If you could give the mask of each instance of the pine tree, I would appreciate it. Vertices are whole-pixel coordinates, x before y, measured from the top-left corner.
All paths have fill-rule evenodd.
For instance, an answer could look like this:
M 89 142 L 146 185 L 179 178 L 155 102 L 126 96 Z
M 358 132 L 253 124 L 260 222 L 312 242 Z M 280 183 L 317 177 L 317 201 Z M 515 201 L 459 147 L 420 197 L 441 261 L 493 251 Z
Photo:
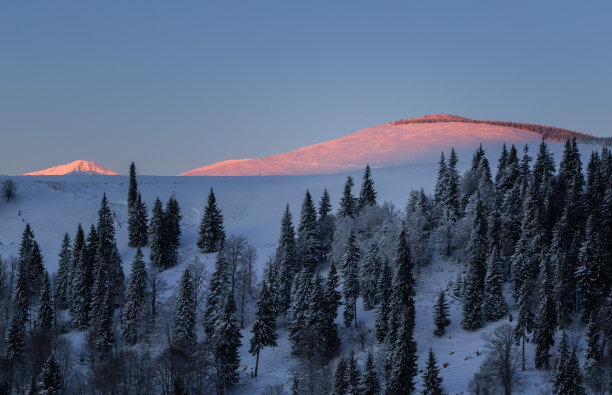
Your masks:
M 197 341 L 197 337 L 195 329 L 196 319 L 196 306 L 194 285 L 190 271 L 187 268 L 184 272 L 179 285 L 177 297 L 174 308 L 173 316 L 172 337 L 172 343 L 176 346 L 184 350 L 192 350 Z
M 65 233 L 61 246 L 59 255 L 58 270 L 55 280 L 55 301 L 58 309 L 62 310 L 68 308 L 71 297 L 71 280 L 73 275 L 72 268 L 72 259 L 71 242 L 68 233 Z
M 364 374 L 363 374 L 360 386 L 360 394 L 365 395 L 376 395 L 380 394 L 380 384 L 376 368 L 372 351 L 371 350 L 368 354 L 366 361 Z
M 73 285 L 71 309 L 72 323 L 76 328 L 83 329 L 88 325 L 91 318 L 90 310 L 92 305 L 91 301 L 93 281 L 92 280 L 92 268 L 87 265 L 85 248 L 81 248 L 78 258 L 75 263 L 76 267 L 73 281 Z
M 504 142 L 502 147 L 502 151 L 499 158 L 498 163 L 497 170 L 495 178 L 495 189 L 503 194 L 504 190 L 503 189 L 503 179 L 508 161 L 508 157 L 509 153 L 505 142 Z
M 54 355 L 50 354 L 43 366 L 40 376 L 40 382 L 38 385 L 38 394 L 45 395 L 58 395 L 63 393 L 63 381 L 61 371 L 59 366 L 55 359 Z
M 466 258 L 468 269 L 467 288 L 466 286 L 463 308 L 463 315 L 462 324 L 463 328 L 472 330 L 480 328 L 484 325 L 484 318 L 482 309 L 482 305 L 484 296 L 483 290 L 486 273 L 486 264 L 488 243 L 487 236 L 487 224 L 484 211 L 484 207 L 478 191 L 474 219 L 470 236 L 466 249 Z
M 336 364 L 336 368 L 334 374 L 333 395 L 344 395 L 348 392 L 349 386 L 347 381 L 347 377 L 348 365 L 347 361 L 344 357 L 340 356 Z
M 354 184 L 352 176 L 347 176 L 347 179 L 345 183 L 343 195 L 340 202 L 340 207 L 338 213 L 338 217 L 353 217 L 355 213 L 356 209 L 356 204 L 355 199 L 352 195 L 352 188 Z
M 554 334 L 557 326 L 554 296 L 553 293 L 553 282 L 554 280 L 550 263 L 546 255 L 542 261 L 540 272 L 540 298 L 537 317 L 535 321 L 534 340 L 536 347 L 536 351 L 535 364 L 537 369 L 548 369 L 550 366 L 549 361 L 550 357 L 548 353 L 550 347 L 554 345 Z
M 133 344 L 138 341 L 140 333 L 140 326 L 144 317 L 144 310 L 146 301 L 147 281 L 147 274 L 142 252 L 139 246 L 132 264 L 131 272 L 126 291 L 126 303 L 124 307 L 122 318 L 122 330 L 124 338 L 128 344 Z
M 55 313 L 51 292 L 51 286 L 48 273 L 46 271 L 43 280 L 43 285 L 41 293 L 36 326 L 44 334 L 49 334 L 54 325 Z
M 321 256 L 319 241 L 319 237 L 317 231 L 317 221 L 316 210 L 309 191 L 307 189 L 303 202 L 301 210 L 300 221 L 297 233 L 297 244 L 298 256 L 304 267 L 315 268 Z
M 80 257 L 81 252 L 86 246 L 85 235 L 81 223 L 79 223 L 74 238 L 72 246 L 72 250 L 70 270 L 69 291 L 70 291 L 69 306 L 72 310 L 72 301 L 74 301 L 73 293 L 75 288 L 75 283 L 78 270 L 78 266 L 77 262 Z
M 145 247 L 148 243 L 148 217 L 146 205 L 142 200 L 141 194 L 138 192 L 136 201 L 130 209 L 130 212 L 128 222 L 128 227 L 129 247 Z
M 241 345 L 241 334 L 238 326 L 234 318 L 236 307 L 232 296 L 228 293 L 226 304 L 215 325 L 214 338 L 216 358 L 220 363 L 223 380 L 226 387 L 233 386 L 238 380 L 238 370 L 240 363 L 239 349 Z
M 131 162 L 130 166 L 129 175 L 129 183 L 127 200 L 128 212 L 129 213 L 131 208 L 137 203 L 138 191 L 136 176 L 136 171 L 134 162 Z
M 274 285 L 279 295 L 279 306 L 282 312 L 286 312 L 289 307 L 291 296 L 291 288 L 295 274 L 298 272 L 297 253 L 296 241 L 295 236 L 295 232 L 292 221 L 292 215 L 287 204 L 281 222 L 281 230 L 278 245 L 275 256 L 275 263 L 278 269 L 278 274 L 277 283 Z
M 455 218 L 459 218 L 459 179 L 460 179 L 458 171 L 456 168 L 458 161 L 454 148 L 452 148 L 448 163 L 446 180 L 446 184 L 444 194 L 444 201 L 446 205 L 450 208 Z
M 276 319 L 273 308 L 272 294 L 264 280 L 257 304 L 256 319 L 252 329 L 253 336 L 251 339 L 249 352 L 256 357 L 256 361 L 254 377 L 257 377 L 259 362 L 259 355 L 261 350 L 265 347 L 276 347 L 277 334 L 276 333 Z
M 24 267 L 24 271 L 27 275 L 26 287 L 28 297 L 33 297 L 39 294 L 42 282 L 42 278 L 44 274 L 44 268 L 39 246 L 35 238 L 29 223 L 26 223 L 22 237 L 19 253 L 19 261 L 20 267 Z
M 434 203 L 438 204 L 442 202 L 445 189 L 446 185 L 447 169 L 445 157 L 442 151 L 440 160 L 438 166 L 438 172 L 437 179 L 434 191 Z
M 124 275 L 122 267 L 122 262 L 118 252 L 115 237 L 114 219 L 111 213 L 107 197 L 104 193 L 98 213 L 97 235 L 99 240 L 98 248 L 96 252 L 96 257 L 98 264 L 103 271 L 104 280 L 111 288 L 111 299 L 114 301 L 119 301 L 123 293 L 124 281 Z
M 380 251 L 376 243 L 372 243 L 364 258 L 361 268 L 360 279 L 361 294 L 362 294 L 365 310 L 370 310 L 374 308 L 377 303 L 377 284 L 379 276 L 380 267 L 382 266 L 382 259 L 380 255 Z
M 491 321 L 497 320 L 506 314 L 508 310 L 503 294 L 503 286 L 505 277 L 501 253 L 502 246 L 501 239 L 501 222 L 497 209 L 493 208 L 488 219 L 488 239 L 489 243 L 488 252 L 488 256 L 486 260 L 486 272 L 484 282 L 483 311 L 485 319 Z
M 428 356 L 427 364 L 425 372 L 423 374 L 423 388 L 422 395 L 444 395 L 444 390 L 442 384 L 443 379 L 439 376 L 440 370 L 437 365 L 437 361 L 434 353 L 432 349 L 430 348 Z
M 180 207 L 175 197 L 171 195 L 166 204 L 166 208 L 164 211 L 164 252 L 164 268 L 174 267 L 178 262 L 178 248 L 180 244 L 180 237 L 181 233 L 180 224 L 181 217 Z
M 208 196 L 208 200 L 202 219 L 199 232 L 199 236 L 197 245 L 200 249 L 202 253 L 209 253 L 218 251 L 222 242 L 225 240 L 225 234 L 223 224 L 223 218 L 220 210 L 217 206 L 215 196 L 212 188 L 211 188 Z
M 210 278 L 206 301 L 206 307 L 204 313 L 204 327 L 208 336 L 212 336 L 214 330 L 214 326 L 218 316 L 225 305 L 227 296 L 229 293 L 229 283 L 227 262 L 224 258 L 222 251 L 217 254 L 214 271 Z
M 344 312 L 344 322 L 347 327 L 350 327 L 351 321 L 355 320 L 355 327 L 357 327 L 357 308 L 356 303 L 360 293 L 359 284 L 359 270 L 360 252 L 356 243 L 354 231 L 351 229 L 346 243 L 345 250 L 342 260 L 343 288 L 344 302 L 345 307 Z
M 331 204 L 329 195 L 327 189 L 324 189 L 319 205 L 318 212 L 318 220 L 317 229 L 321 253 L 325 256 L 330 252 L 334 235 L 335 216 L 331 215 Z
M 338 309 L 341 303 L 341 293 L 337 290 L 339 283 L 339 279 L 335 264 L 332 260 L 327 276 L 327 280 L 325 286 L 325 310 L 326 314 L 324 327 L 323 330 L 323 335 L 326 345 L 326 349 L 325 353 L 327 357 L 331 357 L 337 353 L 340 345 L 340 339 L 337 330 L 337 325 L 335 321 L 338 313 Z
M 376 192 L 374 189 L 374 183 L 371 176 L 371 170 L 369 165 L 367 165 L 364 171 L 362 184 L 358 201 L 357 206 L 358 212 L 368 206 L 376 206 Z
M 378 303 L 375 320 L 376 337 L 379 343 L 383 343 L 389 334 L 389 322 L 392 312 L 392 305 L 391 307 L 392 299 L 392 272 L 388 260 L 385 259 L 377 285 L 378 293 L 377 295 Z
M 322 278 L 318 272 L 311 279 L 310 293 L 308 301 L 308 309 L 306 317 L 306 329 L 303 344 L 309 356 L 317 358 L 326 356 L 328 341 L 326 337 L 329 324 L 328 321 L 328 312 L 326 307 L 327 299 Z
M 351 351 L 348 361 L 347 374 L 348 393 L 352 395 L 359 395 L 360 391 L 361 373 L 356 359 L 353 351 Z
M 25 261 L 20 261 L 14 292 L 12 296 L 13 315 L 11 318 L 6 334 L 6 356 L 9 361 L 14 361 L 20 358 L 24 349 L 26 341 L 26 325 L 28 318 L 29 303 L 28 300 L 28 275 L 26 271 Z
M 575 350 L 569 353 L 567 333 L 563 330 L 562 338 L 557 350 L 557 362 L 554 374 L 553 393 L 558 394 L 576 394 L 578 395 L 585 394 L 584 388 L 582 386 L 582 374 L 576 357 Z
M 287 325 L 289 332 L 289 337 L 292 347 L 292 354 L 299 356 L 308 351 L 303 349 L 304 335 L 307 325 L 310 297 L 310 289 L 312 276 L 312 272 L 305 267 L 295 278 L 291 294 L 292 296 L 290 308 L 287 313 Z
M 601 232 L 598 210 L 593 211 L 587 221 L 585 239 L 579 253 L 579 265 L 576 271 L 576 275 L 581 292 L 583 309 L 583 316 L 585 320 L 594 315 L 599 307 L 603 305 L 603 299 L 607 296 L 605 278 L 605 259 L 603 255 L 603 249 L 600 242 Z
M 437 301 L 434 312 L 434 323 L 436 327 L 434 331 L 434 335 L 440 337 L 444 335 L 447 326 L 451 324 L 449 317 L 449 308 L 446 299 L 445 293 L 442 289 L 439 293 Z
M 164 257 L 165 248 L 164 227 L 164 221 L 165 215 L 162 203 L 160 199 L 157 197 L 152 210 L 152 214 L 149 227 L 149 231 L 150 261 L 153 266 L 157 268 L 161 268 L 165 266 Z

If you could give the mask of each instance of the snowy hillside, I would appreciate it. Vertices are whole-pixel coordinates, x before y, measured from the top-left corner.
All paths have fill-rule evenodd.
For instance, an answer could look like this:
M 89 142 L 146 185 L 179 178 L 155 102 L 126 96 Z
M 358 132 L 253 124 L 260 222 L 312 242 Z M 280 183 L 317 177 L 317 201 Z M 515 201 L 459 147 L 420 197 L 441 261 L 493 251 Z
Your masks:
M 213 188 L 224 217 L 226 234 L 244 235 L 258 251 L 257 271 L 260 278 L 268 256 L 273 253 L 278 241 L 280 220 L 285 204 L 289 203 L 295 222 L 307 188 L 317 202 L 325 187 L 330 192 L 334 213 L 338 206 L 347 173 L 328 175 L 231 177 L 170 177 L 138 176 L 138 187 L 149 210 L 157 196 L 163 201 L 173 194 L 178 201 L 183 215 L 179 265 L 163 273 L 171 287 L 166 296 L 171 295 L 187 263 L 196 257 L 205 262 L 209 273 L 213 272 L 214 254 L 201 255 L 196 246 L 198 229 L 209 188 Z M 124 271 L 128 276 L 135 249 L 127 247 L 127 202 L 128 176 L 95 177 L 78 175 L 71 177 L 14 177 L 18 187 L 17 198 L 9 203 L 0 202 L 0 255 L 4 258 L 17 255 L 22 232 L 26 222 L 30 224 L 41 247 L 45 266 L 49 272 L 56 272 L 58 265 L 58 253 L 63 234 L 67 231 L 72 237 L 79 222 L 86 229 L 97 220 L 97 212 L 103 193 L 107 195 L 115 220 L 119 252 L 123 260 Z M 412 134 L 393 145 L 397 150 L 389 151 L 384 162 L 373 163 L 373 176 L 379 202 L 388 201 L 403 211 L 411 190 L 423 187 L 426 193 L 432 193 L 436 177 L 440 143 L 434 149 L 428 149 L 427 142 L 442 137 L 457 148 L 460 160 L 458 168 L 461 174 L 470 165 L 472 154 L 483 135 L 491 138 L 483 141 L 492 169 L 496 167 L 501 145 L 495 142 L 508 132 L 489 125 L 477 125 L 480 133 L 472 134 L 474 125 L 470 125 L 470 132 L 448 124 L 405 125 Z M 433 336 L 432 310 L 438 290 L 448 289 L 461 268 L 456 262 L 448 262 L 435 255 L 433 263 L 416 273 L 416 340 L 418 345 L 419 369 L 423 367 L 430 346 L 437 354 L 445 387 L 451 394 L 466 392 L 468 380 L 482 363 L 484 350 L 482 334 L 493 330 L 499 323 L 490 323 L 482 330 L 471 332 L 460 328 L 461 304 L 451 298 L 451 325 L 445 336 L 438 338 Z M 279 347 L 262 351 L 259 376 L 256 380 L 249 377 L 256 361 L 247 351 L 251 333 L 248 326 L 243 332 L 241 353 L 241 380 L 235 392 L 244 394 L 259 393 L 269 385 L 281 383 L 289 390 L 289 369 L 292 363 L 286 330 L 279 330 Z M 378 141 L 377 136 L 397 136 L 408 129 L 382 126 L 356 133 L 351 139 L 361 139 L 362 145 L 387 149 L 389 140 Z M 545 374 L 533 368 L 533 350 L 528 345 L 528 367 L 526 386 L 531 394 L 544 387 Z M 352 334 L 341 324 L 341 311 L 338 320 L 343 352 L 356 351 L 361 364 L 366 360 L 358 342 L 349 340 Z M 373 151 L 379 159 L 381 152 L 373 150 L 355 151 L 355 166 L 360 168 L 350 174 L 356 179 L 358 191 L 362 173 L 361 164 L 368 161 Z M 536 156 L 539 136 L 516 130 L 516 139 L 509 141 L 529 141 L 531 155 Z M 322 163 L 309 154 L 318 173 L 340 169 L 330 162 Z M 371 330 L 374 322 L 374 311 L 363 311 L 360 304 L 358 315 Z M 323 158 L 330 149 L 343 151 L 344 143 L 339 141 L 335 145 L 311 149 Z M 550 142 L 549 146 L 557 161 L 561 160 L 563 144 Z M 409 165 L 395 167 L 375 168 L 395 164 L 405 155 L 412 155 Z M 371 333 L 365 342 L 366 351 L 377 343 Z M 594 147 L 581 146 L 583 161 Z M 415 127 L 424 138 L 418 139 Z M 280 160 L 274 166 L 288 163 Z M 303 165 L 295 164 L 291 171 Z M 244 172 L 256 169 L 248 166 Z M 420 375 L 416 381 L 420 389 Z
M 44 175 L 48 176 L 53 175 L 69 175 L 73 174 L 92 175 L 117 175 L 119 174 L 102 166 L 94 162 L 81 160 L 77 160 L 67 164 L 56 166 L 43 170 L 30 172 L 22 175 L 35 176 L 39 176 Z

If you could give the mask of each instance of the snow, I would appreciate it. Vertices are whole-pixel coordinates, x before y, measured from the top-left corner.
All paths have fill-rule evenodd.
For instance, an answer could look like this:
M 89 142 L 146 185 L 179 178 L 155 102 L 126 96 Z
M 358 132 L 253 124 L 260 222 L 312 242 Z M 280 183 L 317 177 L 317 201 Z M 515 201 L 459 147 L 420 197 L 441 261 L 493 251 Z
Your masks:
M 346 176 L 350 174 L 356 179 L 355 194 L 359 190 L 362 169 L 351 173 L 328 175 L 239 177 L 172 177 L 138 176 L 139 189 L 150 211 L 157 195 L 164 201 L 174 193 L 179 202 L 183 216 L 179 265 L 164 272 L 164 278 L 171 287 L 165 296 L 172 296 L 186 264 L 196 257 L 206 264 L 209 273 L 213 272 L 214 254 L 201 255 L 196 247 L 197 233 L 209 188 L 213 188 L 223 215 L 227 234 L 244 235 L 258 251 L 258 275 L 260 279 L 266 259 L 276 247 L 284 205 L 288 202 L 295 222 L 299 217 L 299 209 L 307 188 L 317 203 L 325 187 L 330 192 L 334 212 L 337 208 Z M 4 258 L 17 255 L 22 232 L 26 222 L 30 223 L 41 248 L 46 268 L 52 273 L 57 270 L 58 253 L 63 235 L 67 231 L 72 238 L 80 221 L 87 233 L 90 224 L 95 223 L 102 194 L 106 193 L 112 210 L 116 215 L 115 222 L 119 250 L 124 262 L 124 271 L 128 276 L 135 249 L 127 248 L 127 176 L 106 176 L 75 175 L 70 177 L 54 176 L 14 176 L 18 187 L 16 200 L 0 203 L 0 254 Z M 435 256 L 432 264 L 421 269 L 417 276 L 416 317 L 416 336 L 419 352 L 419 368 L 423 369 L 430 346 L 436 353 L 446 389 L 451 393 L 465 392 L 468 381 L 484 359 L 482 334 L 491 331 L 507 318 L 472 333 L 460 328 L 461 304 L 449 297 L 452 324 L 442 338 L 433 337 L 433 310 L 438 290 L 448 288 L 461 266 Z M 406 204 L 410 190 L 423 187 L 428 194 L 432 192 L 437 172 L 437 163 L 441 147 L 428 151 L 428 158 L 404 166 L 376 168 L 372 171 L 379 202 L 391 201 L 400 209 Z M 269 385 L 289 382 L 289 370 L 293 364 L 286 330 L 279 330 L 278 348 L 264 348 L 261 353 L 259 378 L 249 378 L 256 360 L 247 352 L 250 338 L 250 326 L 243 330 L 241 354 L 242 362 L 242 379 L 236 393 L 259 393 Z M 533 392 L 545 385 L 545 374 L 533 368 L 533 349 L 527 344 L 526 392 Z M 342 310 L 337 320 L 343 341 L 342 352 L 355 350 L 362 366 L 366 356 L 358 342 L 349 340 L 351 331 L 342 325 Z M 477 143 L 471 146 L 461 145 L 458 151 L 460 172 L 469 166 Z M 484 146 L 492 168 L 496 167 L 502 144 Z M 359 301 L 358 317 L 369 329 L 374 327 L 374 311 L 363 311 Z M 76 347 L 85 341 L 83 332 L 73 332 L 66 335 Z M 562 157 L 562 143 L 549 143 L 557 161 Z M 595 146 L 580 146 L 583 161 Z M 366 343 L 366 351 L 375 344 L 373 331 Z M 530 154 L 536 156 L 538 142 L 530 143 Z M 148 249 L 143 253 L 148 259 Z M 420 375 L 417 380 L 420 389 Z M 435 124 L 422 124 L 428 127 Z
M 34 176 L 47 175 L 69 175 L 80 174 L 97 175 L 95 174 L 104 175 L 117 175 L 119 174 L 102 166 L 94 162 L 81 160 L 76 160 L 76 161 L 66 164 L 53 167 L 43 170 L 26 173 L 22 175 Z

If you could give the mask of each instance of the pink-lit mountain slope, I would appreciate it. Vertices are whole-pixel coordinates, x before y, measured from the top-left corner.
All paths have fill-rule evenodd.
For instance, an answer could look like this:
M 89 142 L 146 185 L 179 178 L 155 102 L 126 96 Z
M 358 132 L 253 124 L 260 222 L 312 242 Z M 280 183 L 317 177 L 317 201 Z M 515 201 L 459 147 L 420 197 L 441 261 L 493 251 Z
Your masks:
M 335 140 L 320 143 L 284 153 L 262 158 L 230 160 L 219 162 L 180 174 L 182 176 L 236 176 L 326 174 L 343 172 L 362 168 L 367 164 L 376 167 L 384 167 L 423 162 L 434 162 L 438 160 L 441 151 L 448 151 L 452 146 L 457 150 L 476 148 L 481 143 L 485 146 L 525 143 L 541 141 L 542 135 L 534 132 L 513 127 L 480 123 L 464 122 L 465 118 L 448 115 L 430 115 L 423 118 L 426 122 L 404 123 L 393 122 L 367 128 Z
M 76 161 L 66 164 L 53 167 L 43 170 L 26 173 L 22 175 L 56 175 L 79 174 L 84 174 L 115 175 L 119 174 L 102 166 L 94 162 L 81 160 L 76 160 Z

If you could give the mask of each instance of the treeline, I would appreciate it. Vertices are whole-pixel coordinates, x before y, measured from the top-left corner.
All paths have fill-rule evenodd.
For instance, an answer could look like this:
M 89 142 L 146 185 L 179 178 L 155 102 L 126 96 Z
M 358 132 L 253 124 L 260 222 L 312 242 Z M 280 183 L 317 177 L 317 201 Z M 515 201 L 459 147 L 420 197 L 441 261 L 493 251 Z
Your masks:
M 514 128 L 529 131 L 540 134 L 544 140 L 555 142 L 564 142 L 568 139 L 576 139 L 577 143 L 607 146 L 612 146 L 612 137 L 598 137 L 588 134 L 557 127 L 536 124 L 505 121 L 475 120 L 457 116 L 450 118 L 447 116 L 437 118 L 431 117 L 424 117 L 407 119 L 391 122 L 394 125 L 424 123 L 455 122 L 474 123 L 481 123 Z

